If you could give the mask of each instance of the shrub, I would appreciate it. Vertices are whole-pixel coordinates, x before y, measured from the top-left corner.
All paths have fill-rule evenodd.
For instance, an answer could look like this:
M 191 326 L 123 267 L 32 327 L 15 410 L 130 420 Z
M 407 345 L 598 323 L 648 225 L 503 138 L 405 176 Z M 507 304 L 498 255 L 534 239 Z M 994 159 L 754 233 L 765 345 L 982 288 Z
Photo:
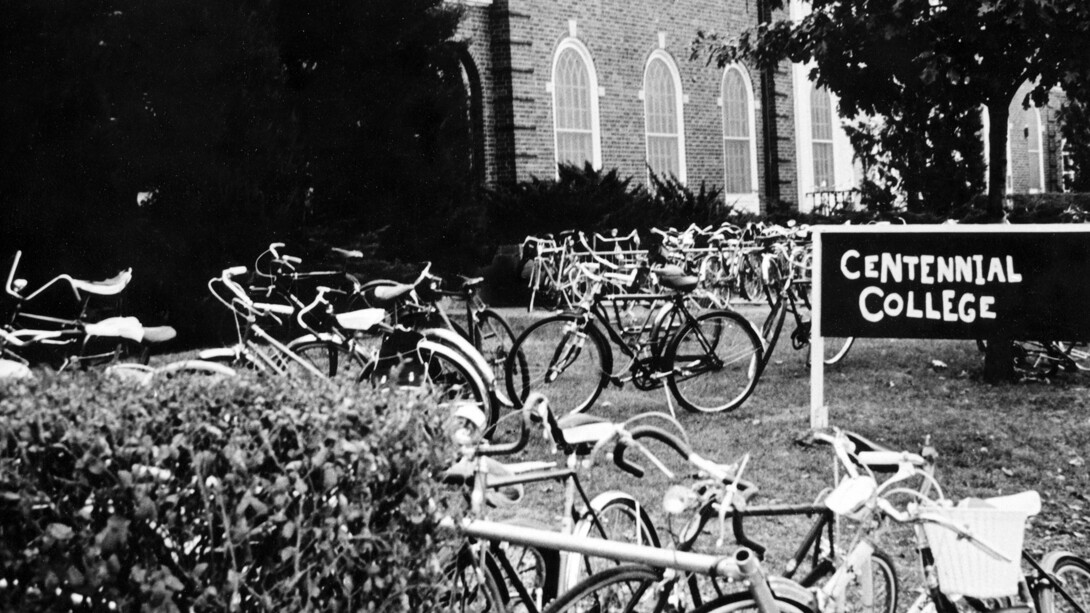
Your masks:
M 0 386 L 0 580 L 0 610 L 69 610 L 75 603 L 92 610 L 218 611 L 223 610 L 427 610 L 436 606 L 444 557 L 449 544 L 435 528 L 446 501 L 430 473 L 443 463 L 447 449 L 429 399 L 398 393 L 337 389 L 317 383 L 296 388 L 279 381 L 168 382 L 151 392 L 89 373 Z

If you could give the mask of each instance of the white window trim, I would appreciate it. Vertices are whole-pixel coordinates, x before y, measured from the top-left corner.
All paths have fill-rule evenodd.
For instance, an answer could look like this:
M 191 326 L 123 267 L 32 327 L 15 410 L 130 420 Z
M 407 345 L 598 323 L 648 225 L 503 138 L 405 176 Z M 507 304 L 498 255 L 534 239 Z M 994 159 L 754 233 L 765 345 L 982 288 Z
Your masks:
M 687 175 L 685 129 L 683 106 L 686 98 L 682 92 L 680 73 L 674 60 L 670 54 L 661 49 L 656 49 L 649 56 L 646 62 L 643 77 L 644 87 L 642 91 L 646 92 L 647 74 L 652 62 L 656 60 L 663 60 L 673 80 L 677 126 L 678 150 L 678 180 L 683 184 L 687 184 Z M 654 136 L 674 136 L 669 134 L 655 134 L 648 132 L 647 111 L 647 103 L 645 94 L 644 107 L 645 141 L 645 160 L 649 159 L 649 137 Z M 648 183 L 650 183 L 650 170 L 648 176 Z
M 724 89 L 727 76 L 731 70 L 737 70 L 741 75 L 747 100 L 750 161 L 750 171 L 751 191 L 744 193 L 724 193 L 724 199 L 729 202 L 736 202 L 748 210 L 756 212 L 759 206 L 756 141 L 755 98 L 752 83 L 748 72 L 743 65 L 735 63 L 730 65 L 724 70 L 720 83 L 720 105 L 725 107 Z M 725 142 L 727 138 L 723 111 L 721 108 L 720 115 L 723 145 L 723 160 L 724 184 L 726 184 L 726 147 Z M 729 137 L 735 140 L 742 140 L 737 137 Z
M 556 110 L 557 106 L 555 81 L 558 59 L 565 50 L 571 49 L 577 52 L 588 72 L 590 90 L 592 147 L 592 165 L 597 171 L 602 168 L 600 117 L 599 112 L 599 97 L 601 93 L 594 63 L 588 48 L 579 40 L 573 37 L 567 37 L 559 43 L 553 55 L 551 71 L 552 97 L 553 132 L 554 142 L 554 168 L 556 168 L 556 178 L 559 178 L 559 155 L 557 134 L 558 130 Z
M 1012 150 L 1012 131 L 1013 125 L 1010 119 L 1008 119 L 1007 126 L 1006 151 L 1007 158 L 1006 165 L 1005 194 L 1009 195 L 1014 193 L 1015 189 Z
M 1045 166 L 1044 162 L 1045 154 L 1045 143 L 1044 126 L 1039 107 L 1033 107 L 1033 111 L 1035 115 L 1037 126 L 1038 150 L 1027 149 L 1030 156 L 1036 155 L 1040 189 L 1030 189 L 1029 193 L 1042 193 L 1047 191 L 1045 179 Z

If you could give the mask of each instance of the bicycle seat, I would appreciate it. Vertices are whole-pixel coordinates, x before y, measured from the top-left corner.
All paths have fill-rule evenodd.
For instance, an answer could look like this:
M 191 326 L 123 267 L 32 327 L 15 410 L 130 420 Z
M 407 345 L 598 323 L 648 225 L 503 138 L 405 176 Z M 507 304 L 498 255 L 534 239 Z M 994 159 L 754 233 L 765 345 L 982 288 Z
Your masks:
M 414 285 L 399 283 L 379 286 L 373 288 L 369 291 L 377 303 L 386 303 L 391 302 L 409 293 L 414 289 Z
M 145 329 L 136 317 L 111 317 L 95 323 L 89 323 L 84 326 L 84 330 L 88 336 L 96 336 L 110 338 L 123 338 L 139 342 L 144 341 Z
M 579 413 L 566 415 L 557 420 L 557 424 L 560 429 L 564 439 L 567 444 L 579 447 L 583 446 L 592 446 L 615 432 L 616 426 L 612 421 L 595 416 Z M 589 447 L 583 453 L 589 453 Z
M 155 344 L 164 343 L 173 339 L 177 336 L 176 330 L 169 326 L 156 326 L 144 328 L 143 342 L 147 344 Z
M 63 275 L 75 290 L 103 296 L 111 296 L 120 293 L 132 279 L 132 269 L 130 268 L 122 271 L 114 277 L 100 281 L 90 281 L 75 279 L 67 275 Z
M 669 265 L 667 266 L 658 267 L 652 270 L 659 278 L 660 285 L 674 291 L 684 293 L 689 292 L 696 288 L 699 281 L 698 277 L 686 274 L 680 267 Z
M 344 328 L 348 330 L 365 331 L 370 329 L 382 321 L 386 315 L 386 310 L 379 308 L 368 308 L 335 315 L 337 323 Z

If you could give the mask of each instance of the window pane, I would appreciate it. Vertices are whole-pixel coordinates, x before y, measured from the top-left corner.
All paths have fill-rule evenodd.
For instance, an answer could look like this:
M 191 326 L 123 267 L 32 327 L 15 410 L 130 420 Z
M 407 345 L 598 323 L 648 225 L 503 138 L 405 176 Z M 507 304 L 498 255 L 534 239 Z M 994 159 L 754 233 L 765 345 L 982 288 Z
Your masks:
M 831 142 L 814 142 L 813 146 L 814 170 L 814 183 L 815 189 L 823 189 L 832 188 L 834 184 L 833 153 L 833 146 Z
M 677 103 L 674 79 L 665 61 L 656 58 L 651 61 L 647 68 L 644 87 L 648 158 L 648 164 L 654 173 L 665 175 L 670 174 L 680 177 L 678 114 Z
M 753 144 L 750 132 L 750 108 L 747 88 L 739 68 L 730 68 L 724 77 L 722 94 L 723 110 L 725 180 L 724 188 L 726 192 L 735 194 L 752 192 L 751 175 L 751 157 Z
M 1029 174 L 1028 189 L 1041 191 L 1042 187 L 1041 183 L 1042 151 L 1040 135 L 1040 124 L 1037 109 L 1031 108 L 1025 110 L 1026 123 L 1029 132 L 1027 142 L 1030 163 Z
M 557 157 L 559 162 L 580 165 L 593 160 L 593 144 L 592 95 L 589 71 L 583 59 L 578 52 L 572 49 L 564 49 L 557 60 L 554 78 L 554 92 L 557 140 Z
M 726 193 L 737 194 L 753 192 L 751 184 L 751 167 L 750 140 L 726 139 L 724 148 L 725 156 L 726 177 L 724 189 Z
M 826 90 L 813 87 L 811 93 L 812 137 L 815 140 L 832 140 L 832 108 L 830 96 Z
M 724 136 L 729 137 L 749 137 L 749 107 L 746 87 L 740 72 L 736 69 L 732 69 L 727 72 L 723 86 L 723 108 Z

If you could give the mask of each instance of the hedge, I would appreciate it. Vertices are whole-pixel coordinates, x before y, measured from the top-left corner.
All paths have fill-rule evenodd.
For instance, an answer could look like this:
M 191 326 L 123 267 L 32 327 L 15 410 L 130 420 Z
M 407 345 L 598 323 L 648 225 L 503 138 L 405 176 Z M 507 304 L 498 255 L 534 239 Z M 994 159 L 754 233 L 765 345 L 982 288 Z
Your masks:
M 399 391 L 340 389 L 320 383 L 292 387 L 281 381 L 242 378 L 236 381 L 175 380 L 148 391 L 90 372 L 0 385 L 0 610 L 239 611 L 264 610 L 380 611 L 437 609 L 444 585 L 440 578 L 454 540 L 436 527 L 451 495 L 432 476 L 451 456 L 431 399 Z

